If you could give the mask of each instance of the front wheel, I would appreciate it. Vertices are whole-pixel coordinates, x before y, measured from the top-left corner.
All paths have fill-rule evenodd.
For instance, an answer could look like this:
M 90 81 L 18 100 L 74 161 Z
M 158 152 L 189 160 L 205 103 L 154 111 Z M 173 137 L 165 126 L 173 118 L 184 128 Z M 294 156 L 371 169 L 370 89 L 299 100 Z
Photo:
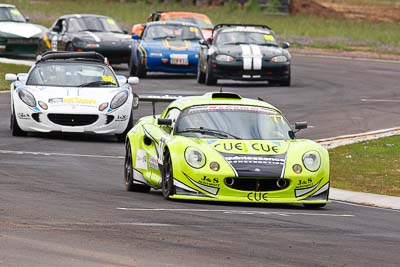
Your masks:
M 148 186 L 140 184 L 134 183 L 134 172 L 132 164 L 132 154 L 130 145 L 128 140 L 126 147 L 125 163 L 124 170 L 124 176 L 125 186 L 127 191 L 140 192 L 145 192 L 145 193 L 149 192 L 151 188 Z
M 214 76 L 213 72 L 212 71 L 212 64 L 210 59 L 207 63 L 207 65 L 205 77 L 205 84 L 208 85 L 215 85 L 217 84 L 217 80 Z
M 173 183 L 173 170 L 171 157 L 169 152 L 167 150 L 164 155 L 164 158 L 162 172 L 162 184 L 161 182 L 162 192 L 165 199 L 169 199 L 170 197 L 171 196 L 175 194 L 175 187 Z
M 200 58 L 199 61 L 197 73 L 197 81 L 199 84 L 203 84 L 205 83 L 206 75 L 201 69 Z
M 11 113 L 10 122 L 10 128 L 13 136 L 25 136 L 26 134 L 26 132 L 22 130 L 19 126 L 14 112 Z

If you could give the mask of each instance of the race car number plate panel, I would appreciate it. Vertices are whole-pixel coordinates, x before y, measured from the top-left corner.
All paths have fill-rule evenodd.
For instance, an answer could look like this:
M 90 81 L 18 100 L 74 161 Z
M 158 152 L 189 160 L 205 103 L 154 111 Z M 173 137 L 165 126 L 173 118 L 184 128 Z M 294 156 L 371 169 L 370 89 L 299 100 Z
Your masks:
M 171 54 L 170 57 L 170 63 L 173 65 L 187 65 L 189 64 L 188 59 L 188 55 L 186 54 Z

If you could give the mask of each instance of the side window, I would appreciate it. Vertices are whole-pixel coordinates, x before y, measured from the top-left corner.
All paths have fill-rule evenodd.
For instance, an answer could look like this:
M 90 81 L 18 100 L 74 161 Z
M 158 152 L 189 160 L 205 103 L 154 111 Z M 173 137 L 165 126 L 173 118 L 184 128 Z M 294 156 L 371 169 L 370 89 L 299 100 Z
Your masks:
M 61 19 L 57 21 L 51 29 L 53 31 L 57 33 L 60 33 L 62 30 L 62 22 L 65 21 Z

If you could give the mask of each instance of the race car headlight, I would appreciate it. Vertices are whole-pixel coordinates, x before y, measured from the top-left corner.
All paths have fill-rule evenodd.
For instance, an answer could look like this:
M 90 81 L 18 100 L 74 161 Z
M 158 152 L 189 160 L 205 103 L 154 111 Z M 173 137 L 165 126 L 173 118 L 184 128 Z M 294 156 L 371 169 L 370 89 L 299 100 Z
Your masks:
M 217 61 L 227 62 L 231 62 L 235 60 L 235 58 L 231 56 L 227 55 L 217 55 L 216 58 Z
M 26 104 L 31 107 L 36 107 L 36 101 L 34 97 L 29 91 L 25 90 L 19 90 L 18 94 L 21 100 Z
M 272 58 L 271 57 L 271 62 L 277 63 L 281 63 L 289 61 L 288 60 L 286 56 L 276 56 Z
M 185 159 L 188 164 L 192 167 L 198 169 L 204 167 L 204 166 L 206 163 L 206 158 L 204 153 L 197 149 L 193 147 L 187 147 L 185 151 Z
M 128 97 L 128 93 L 127 91 L 123 91 L 116 94 L 111 101 L 110 106 L 110 108 L 114 109 L 118 108 L 124 104 L 127 101 Z
M 97 43 L 90 43 L 86 44 L 86 47 L 89 48 L 98 48 L 99 46 L 99 44 Z
M 312 172 L 314 172 L 318 170 L 320 168 L 321 160 L 319 153 L 316 151 L 310 151 L 306 153 L 303 156 L 302 160 L 304 165 L 306 169 Z

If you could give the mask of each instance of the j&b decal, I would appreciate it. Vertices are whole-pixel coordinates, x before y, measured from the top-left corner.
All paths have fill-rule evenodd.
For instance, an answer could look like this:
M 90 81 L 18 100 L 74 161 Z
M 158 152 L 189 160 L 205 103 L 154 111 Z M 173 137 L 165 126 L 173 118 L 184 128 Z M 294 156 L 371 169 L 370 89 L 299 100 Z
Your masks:
M 307 187 L 311 186 L 313 183 L 313 182 L 312 178 L 307 178 L 309 179 L 300 179 L 296 185 L 296 188 L 300 188 Z
M 217 178 L 212 178 L 205 176 L 196 182 L 198 182 L 198 183 L 209 186 L 218 187 L 219 187 L 219 179 Z

